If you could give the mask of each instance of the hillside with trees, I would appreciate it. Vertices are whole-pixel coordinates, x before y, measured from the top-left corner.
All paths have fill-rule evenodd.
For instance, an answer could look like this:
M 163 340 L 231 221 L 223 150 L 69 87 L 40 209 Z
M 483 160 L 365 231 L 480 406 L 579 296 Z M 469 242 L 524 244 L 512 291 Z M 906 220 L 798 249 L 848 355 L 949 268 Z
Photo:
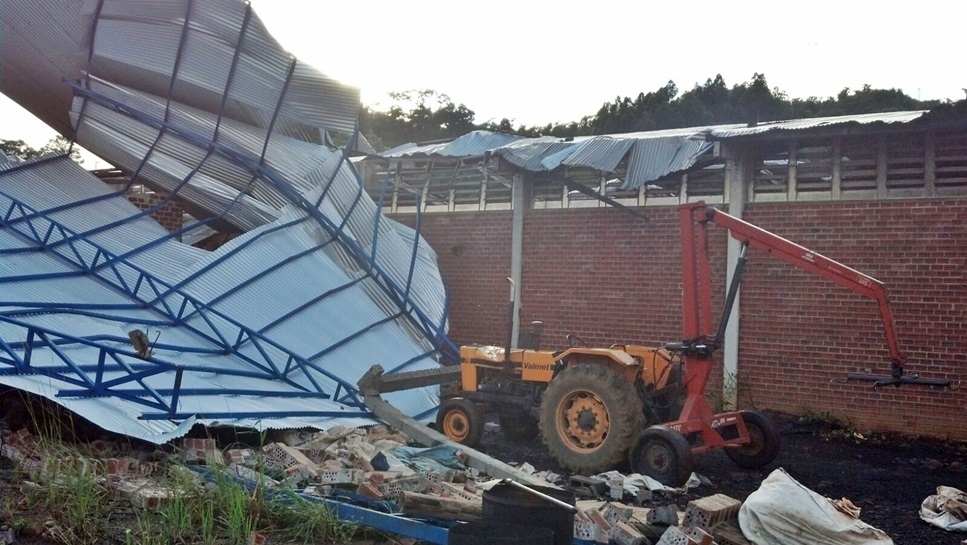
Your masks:
M 535 126 L 514 125 L 513 120 L 505 118 L 498 123 L 475 124 L 475 112 L 464 104 L 456 104 L 446 95 L 430 90 L 391 93 L 394 104 L 386 112 L 364 107 L 359 118 L 362 132 L 379 149 L 385 149 L 409 142 L 423 142 L 451 139 L 475 129 L 485 129 L 531 136 L 552 136 L 563 137 L 620 133 L 736 123 L 758 123 L 789 119 L 929 109 L 941 103 L 937 100 L 919 101 L 896 89 L 875 89 L 867 85 L 857 91 L 845 88 L 834 97 L 790 98 L 778 88 L 770 88 L 764 74 L 755 73 L 750 81 L 730 86 L 720 74 L 682 93 L 673 81 L 654 91 L 639 93 L 637 97 L 618 97 L 602 106 L 596 113 L 576 121 Z

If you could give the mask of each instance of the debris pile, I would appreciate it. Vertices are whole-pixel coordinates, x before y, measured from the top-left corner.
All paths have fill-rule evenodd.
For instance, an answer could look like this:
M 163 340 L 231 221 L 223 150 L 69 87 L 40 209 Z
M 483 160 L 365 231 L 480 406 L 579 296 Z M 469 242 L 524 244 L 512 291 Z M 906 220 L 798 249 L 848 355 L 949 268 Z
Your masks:
M 485 492 L 502 483 L 466 466 L 466 455 L 454 444 L 426 448 L 410 447 L 408 438 L 382 424 L 364 429 L 335 426 L 324 432 L 284 432 L 262 447 L 233 445 L 223 450 L 213 438 L 185 438 L 167 450 L 140 451 L 102 440 L 91 442 L 82 450 L 91 456 L 41 452 L 42 442 L 24 429 L 3 435 L 0 453 L 39 479 L 55 479 L 67 466 L 88 472 L 140 508 L 156 509 L 175 493 L 163 476 L 182 471 L 186 479 L 204 487 L 204 472 L 216 467 L 225 469 L 230 476 L 267 488 L 294 490 L 304 495 L 341 501 L 446 525 L 458 522 L 488 522 Z M 571 476 L 565 481 L 551 472 L 538 473 L 526 463 L 518 469 L 566 487 L 574 500 L 573 537 L 581 542 L 626 545 L 718 545 L 848 543 L 853 536 L 883 545 L 893 543 L 885 534 L 859 520 L 859 509 L 846 499 L 831 501 L 803 487 L 780 469 L 773 472 L 744 503 L 722 493 L 696 498 L 684 504 L 683 494 L 709 482 L 695 474 L 682 489 L 669 488 L 641 474 L 623 475 L 614 471 L 595 476 Z M 821 510 L 822 517 L 806 520 L 806 504 Z M 945 505 L 960 506 L 954 499 Z

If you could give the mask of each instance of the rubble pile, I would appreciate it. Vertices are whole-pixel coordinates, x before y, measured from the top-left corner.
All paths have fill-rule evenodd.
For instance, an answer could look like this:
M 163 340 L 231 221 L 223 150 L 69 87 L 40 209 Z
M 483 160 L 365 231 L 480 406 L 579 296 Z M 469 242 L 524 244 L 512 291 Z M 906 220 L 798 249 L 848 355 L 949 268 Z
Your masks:
M 467 459 L 456 443 L 427 448 L 410 447 L 408 438 L 382 424 L 363 429 L 335 426 L 324 432 L 284 432 L 260 448 L 234 445 L 223 450 L 213 438 L 185 438 L 165 450 L 141 451 L 105 440 L 92 441 L 78 451 L 89 455 L 42 452 L 42 442 L 24 429 L 0 436 L 0 453 L 39 479 L 54 479 L 68 467 L 95 474 L 105 485 L 143 509 L 156 509 L 176 492 L 169 479 L 174 471 L 204 487 L 203 472 L 220 467 L 233 477 L 264 487 L 293 490 L 307 496 L 350 502 L 423 520 L 432 519 L 444 523 L 486 521 L 485 492 L 502 483 L 464 465 Z M 571 476 L 565 481 L 552 472 L 537 472 L 527 463 L 517 469 L 566 488 L 575 500 L 573 538 L 581 542 L 626 545 L 750 545 L 743 517 L 761 527 L 768 514 L 754 509 L 757 501 L 779 509 L 772 500 L 757 500 L 754 493 L 745 503 L 721 493 L 698 498 L 690 489 L 711 483 L 695 474 L 682 489 L 667 487 L 642 474 L 623 475 L 615 471 L 595 476 Z M 858 515 L 846 500 L 830 501 L 830 509 L 858 522 Z M 778 469 L 766 483 L 783 476 Z M 788 519 L 778 511 L 773 518 Z M 767 531 L 759 529 L 756 534 L 762 537 Z M 694 498 L 686 503 L 684 493 Z

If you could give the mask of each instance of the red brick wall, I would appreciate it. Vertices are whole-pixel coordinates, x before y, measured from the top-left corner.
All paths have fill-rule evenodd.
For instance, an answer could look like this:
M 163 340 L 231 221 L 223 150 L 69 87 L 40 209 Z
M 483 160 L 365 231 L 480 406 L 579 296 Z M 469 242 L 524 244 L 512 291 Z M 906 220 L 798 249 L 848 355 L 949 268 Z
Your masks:
M 954 392 L 915 387 L 874 391 L 861 383 L 830 384 L 850 372 L 889 374 L 889 358 L 876 305 L 836 285 L 778 261 L 753 255 L 742 294 L 742 335 L 740 345 L 740 398 L 744 404 L 797 413 L 808 411 L 826 412 L 850 419 L 859 429 L 888 429 L 967 440 L 967 388 Z M 744 218 L 878 279 L 886 285 L 892 304 L 900 346 L 908 358 L 907 369 L 925 376 L 967 382 L 967 200 L 912 200 L 906 201 L 758 204 L 748 205 Z
M 449 337 L 458 344 L 484 343 L 491 344 L 503 344 L 506 334 L 506 323 L 509 310 L 509 285 L 506 278 L 510 274 L 511 238 L 511 211 L 492 212 L 466 212 L 455 214 L 424 214 L 421 219 L 420 231 L 437 253 L 440 266 L 450 296 Z M 401 215 L 394 218 L 415 228 L 415 215 Z
M 180 199 L 176 197 L 168 202 L 164 207 L 152 214 L 152 218 L 170 231 L 174 231 L 182 228 L 183 224 L 183 207 Z M 146 210 L 154 206 L 165 197 L 165 195 L 154 193 L 131 193 L 126 195 L 127 199 L 137 206 L 142 210 Z
M 742 293 L 742 333 L 739 359 L 740 405 L 795 413 L 826 412 L 849 419 L 858 429 L 894 430 L 967 440 L 967 388 L 954 392 L 911 387 L 874 392 L 865 384 L 833 385 L 829 380 L 865 370 L 888 375 L 889 361 L 876 306 L 838 286 L 753 250 Z M 541 320 L 545 323 L 544 348 L 562 348 L 566 332 L 577 334 L 596 346 L 618 342 L 652 344 L 681 340 L 681 265 L 676 207 L 644 208 L 648 223 L 617 209 L 528 210 L 525 222 L 522 321 Z M 866 202 L 748 204 L 745 219 L 884 281 L 891 295 L 901 347 L 908 356 L 908 369 L 925 376 L 967 381 L 967 199 Z M 451 291 L 451 336 L 456 343 L 502 343 L 505 335 L 510 250 L 511 212 L 424 214 L 421 231 L 439 254 L 442 273 Z M 709 234 L 715 294 L 724 293 L 726 230 L 713 227 Z M 708 391 L 715 398 L 721 390 L 721 372 L 716 372 Z M 712 302 L 716 322 L 723 297 L 718 294 Z M 398 216 L 412 226 L 413 216 Z

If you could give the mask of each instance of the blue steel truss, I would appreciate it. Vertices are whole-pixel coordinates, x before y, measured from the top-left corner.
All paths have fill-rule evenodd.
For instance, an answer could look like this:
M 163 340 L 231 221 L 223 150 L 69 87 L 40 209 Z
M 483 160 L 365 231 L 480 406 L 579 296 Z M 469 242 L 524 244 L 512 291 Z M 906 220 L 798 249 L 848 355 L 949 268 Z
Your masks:
M 271 226 L 228 251 L 198 271 L 173 284 L 128 261 L 129 257 L 165 241 L 164 237 L 120 256 L 87 238 L 121 224 L 117 222 L 79 234 L 0 189 L 0 200 L 10 201 L 0 215 L 0 226 L 30 244 L 26 247 L 0 249 L 0 256 L 28 252 L 46 252 L 73 266 L 69 272 L 32 274 L 0 277 L 0 285 L 23 281 L 79 276 L 92 277 L 123 294 L 131 303 L 123 305 L 77 304 L 4 301 L 6 305 L 25 308 L 0 312 L 0 321 L 19 326 L 27 332 L 26 342 L 0 341 L 0 374 L 44 374 L 76 387 L 59 391 L 58 397 L 87 397 L 114 396 L 155 410 L 141 414 L 144 419 L 180 420 L 199 415 L 180 413 L 177 409 L 180 395 L 263 395 L 267 393 L 240 389 L 183 389 L 181 384 L 184 371 L 210 372 L 282 381 L 296 389 L 291 392 L 274 393 L 270 396 L 327 399 L 360 408 L 360 412 L 332 411 L 205 413 L 207 418 L 268 418 L 290 416 L 366 416 L 357 388 L 311 361 L 381 324 L 404 316 L 400 312 L 378 321 L 307 357 L 293 352 L 265 336 L 266 332 L 300 311 L 369 277 L 370 273 L 316 296 L 256 331 L 212 307 L 230 291 L 207 302 L 185 293 L 184 286 L 262 237 L 306 220 L 304 218 Z M 127 338 L 108 336 L 76 337 L 30 324 L 17 317 L 41 312 L 78 314 L 130 324 L 131 317 L 111 313 L 120 310 L 148 310 L 159 318 L 153 321 L 138 319 L 137 324 L 184 327 L 211 343 L 211 348 L 155 343 L 156 350 L 235 356 L 252 366 L 248 370 L 228 367 L 218 369 L 183 366 L 154 355 L 148 361 L 129 348 Z M 317 251 L 337 239 L 333 238 L 267 267 L 237 286 L 241 287 L 296 259 Z M 62 348 L 72 345 L 83 345 L 97 350 L 96 362 L 75 362 Z M 31 365 L 32 352 L 41 347 L 49 349 L 64 365 L 60 367 Z M 171 388 L 157 390 L 144 383 L 147 377 L 173 372 Z M 0 178 L 12 172 L 54 160 L 69 160 L 61 155 L 1 171 Z M 313 371 L 332 380 L 337 384 L 335 391 L 326 393 L 313 375 Z M 314 388 L 310 391 L 290 378 L 295 371 L 304 375 Z M 257 360 L 239 351 L 247 343 L 255 347 L 262 358 Z M 188 318 L 200 317 L 206 327 L 200 328 L 187 323 Z M 286 356 L 281 360 L 270 356 L 267 345 Z M 122 377 L 104 381 L 105 373 L 124 373 Z
M 38 253 L 53 257 L 67 269 L 0 276 L 0 290 L 25 282 L 70 279 L 92 280 L 120 297 L 105 304 L 3 300 L 0 321 L 24 332 L 22 339 L 0 338 L 0 375 L 43 375 L 61 383 L 57 398 L 114 397 L 141 407 L 140 419 L 181 421 L 192 417 L 215 418 L 347 417 L 368 416 L 356 387 L 315 361 L 387 322 L 406 321 L 434 348 L 396 365 L 390 372 L 401 370 L 419 360 L 438 354 L 446 361 L 456 361 L 458 349 L 445 335 L 446 311 L 435 320 L 416 303 L 412 292 L 421 236 L 419 215 L 405 280 L 401 282 L 381 266 L 376 254 L 382 207 L 377 206 L 371 248 L 364 248 L 346 229 L 351 215 L 366 196 L 360 179 L 347 157 L 358 135 L 358 126 L 319 197 L 311 202 L 280 173 L 266 166 L 265 154 L 297 64 L 292 58 L 259 154 L 240 151 L 218 141 L 219 130 L 252 13 L 247 4 L 212 135 L 203 135 L 171 121 L 172 97 L 191 23 L 193 3 L 189 0 L 162 116 L 153 115 L 91 89 L 91 59 L 104 0 L 99 1 L 94 13 L 86 75 L 79 81 L 64 81 L 83 102 L 75 125 L 75 135 L 92 103 L 159 131 L 125 186 L 115 191 L 39 210 L 15 196 L 0 182 L 0 229 L 15 236 L 23 245 L 0 249 L 0 257 Z M 225 251 L 202 268 L 175 281 L 166 280 L 133 260 L 192 229 L 225 219 L 256 183 L 268 186 L 304 213 L 300 218 L 267 226 Z M 323 251 L 331 244 L 336 244 L 362 273 L 321 293 L 308 294 L 304 302 L 255 330 L 216 306 L 229 295 L 306 256 Z M 127 251 L 115 251 L 96 241 L 96 236 L 155 213 L 176 196 L 214 155 L 226 159 L 249 176 L 248 183 L 225 208 L 193 224 Z M 123 219 L 80 232 L 54 216 L 58 213 L 122 197 L 154 153 L 163 136 L 171 136 L 205 151 L 205 155 L 159 203 Z M 363 282 L 375 283 L 390 300 L 396 310 L 346 335 L 312 354 L 299 353 L 272 339 L 268 333 L 322 300 L 339 294 Z M 230 290 L 204 301 L 188 292 L 187 286 L 265 237 L 304 222 L 315 222 L 329 237 L 280 261 L 268 263 Z M 135 352 L 128 338 L 113 335 L 79 336 L 38 325 L 30 318 L 43 313 L 91 318 L 124 326 L 176 327 L 190 334 L 196 344 L 156 343 L 152 348 L 165 356 Z M 330 400 L 351 410 L 215 411 L 189 414 L 179 408 L 183 397 L 211 395 L 273 397 Z M 337 223 L 319 211 L 341 169 L 348 169 L 356 178 L 358 190 L 342 221 Z M 188 373 L 214 373 L 221 376 L 276 381 L 287 390 L 267 392 L 244 387 L 204 388 L 182 386 Z M 0 168 L 0 179 L 54 161 L 68 161 L 67 156 L 57 156 Z M 170 359 L 177 353 L 211 356 L 203 367 Z M 34 355 L 43 350 L 45 361 L 38 363 Z

